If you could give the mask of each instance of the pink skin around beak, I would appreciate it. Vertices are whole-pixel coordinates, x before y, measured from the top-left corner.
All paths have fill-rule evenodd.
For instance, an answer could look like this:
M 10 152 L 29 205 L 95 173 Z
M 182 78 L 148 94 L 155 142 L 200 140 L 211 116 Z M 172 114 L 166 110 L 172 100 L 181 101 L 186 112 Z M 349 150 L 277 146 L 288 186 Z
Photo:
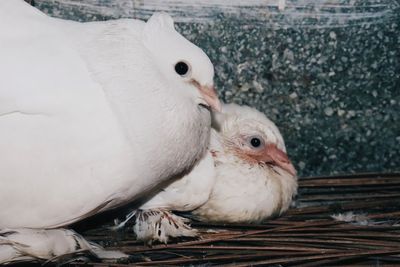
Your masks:
M 294 176 L 297 174 L 296 170 L 291 162 L 288 157 L 286 153 L 281 150 L 274 144 L 267 144 L 264 151 L 263 155 L 259 158 L 259 160 L 268 164 L 275 165 L 281 168 L 289 173 Z
M 203 98 L 210 107 L 216 111 L 221 112 L 221 103 L 219 99 L 218 98 L 217 92 L 216 92 L 214 87 L 212 86 L 202 86 L 196 81 L 192 80 L 192 82 L 198 89 Z

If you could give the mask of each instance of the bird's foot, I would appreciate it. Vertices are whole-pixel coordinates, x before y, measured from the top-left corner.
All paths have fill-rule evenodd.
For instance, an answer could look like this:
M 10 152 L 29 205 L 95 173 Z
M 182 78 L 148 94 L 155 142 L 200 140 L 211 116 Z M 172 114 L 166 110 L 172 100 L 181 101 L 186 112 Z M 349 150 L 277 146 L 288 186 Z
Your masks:
M 190 220 L 176 215 L 169 211 L 156 209 L 154 210 L 137 210 L 136 215 L 135 225 L 133 226 L 133 230 L 136 235 L 138 240 L 141 240 L 145 242 L 149 245 L 151 245 L 153 241 L 158 241 L 166 244 L 170 238 L 183 237 L 195 237 L 198 235 L 198 231 L 196 229 L 192 229 L 188 224 Z

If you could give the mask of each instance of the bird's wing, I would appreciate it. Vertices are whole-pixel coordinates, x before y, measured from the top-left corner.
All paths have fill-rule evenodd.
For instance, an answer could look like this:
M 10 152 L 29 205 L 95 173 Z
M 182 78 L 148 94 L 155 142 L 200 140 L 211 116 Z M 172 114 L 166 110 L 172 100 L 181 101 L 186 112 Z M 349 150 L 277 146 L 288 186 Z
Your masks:
M 174 182 L 162 190 L 152 198 L 140 207 L 140 209 L 165 209 L 179 211 L 186 211 L 193 210 L 207 201 L 211 193 L 212 188 L 215 182 L 215 174 L 214 163 L 210 152 L 208 151 L 203 158 L 193 169 L 190 173 Z
M 114 167 L 126 154 L 120 151 L 127 150 L 123 136 L 107 100 L 97 82 L 93 81 L 85 63 L 77 51 L 70 45 L 70 41 L 53 23 L 54 19 L 48 17 L 22 1 L 6 0 L 0 2 L 0 154 L 2 159 L 0 163 L 1 182 L 0 193 L 0 227 L 51 227 L 65 223 L 72 218 L 77 218 L 89 212 L 114 197 L 104 193 L 100 183 L 111 176 L 119 177 Z M 29 211 L 29 206 L 35 206 L 35 211 Z M 97 184 L 93 184 L 93 177 L 97 177 Z M 91 199 L 84 199 L 87 193 Z M 99 163 L 107 161 L 106 165 Z
M 133 229 L 138 239 L 150 243 L 156 240 L 164 243 L 168 242 L 169 238 L 180 237 L 194 237 L 198 234 L 196 230 L 190 227 L 187 220 L 170 212 L 170 210 L 178 211 L 182 212 L 194 210 L 208 201 L 215 183 L 215 176 L 216 176 L 213 157 L 211 151 L 207 151 L 201 161 L 194 167 L 190 173 L 170 184 L 154 195 L 137 210 L 128 215 L 126 220 L 120 224 L 117 228 L 123 227 L 132 217 L 135 217 L 135 223 Z M 217 138 L 218 135 L 214 130 L 209 143 L 218 143 L 218 141 L 212 139 Z
M 0 0 L 0 172 L 1 176 L 0 199 L 0 227 L 19 227 L 48 228 L 66 225 L 96 212 L 112 208 L 125 203 L 193 163 L 194 151 L 200 153 L 204 148 L 192 144 L 193 149 L 179 149 L 186 146 L 182 143 L 177 146 L 170 142 L 168 153 L 160 153 L 160 143 L 153 142 L 169 136 L 172 140 L 191 135 L 186 131 L 177 131 L 176 136 L 165 130 L 180 127 L 185 124 L 181 120 L 196 120 L 185 112 L 181 112 L 187 105 L 177 105 L 178 95 L 171 95 L 167 85 L 169 80 L 163 76 L 139 38 L 144 24 L 133 20 L 98 23 L 80 23 L 64 21 L 48 17 L 22 1 Z M 171 164 L 179 153 L 181 167 Z M 191 145 L 191 138 L 181 139 Z M 159 116 L 162 111 L 166 116 Z
M 57 28 L 52 25 L 53 20 L 22 1 L 14 1 L 6 0 L 0 2 L 0 16 L 1 20 L 0 27 L 0 54 L 1 58 L 0 69 L 1 74 L 0 83 L 0 113 L 3 118 L 17 114 L 27 115 L 52 116 L 72 109 L 66 109 L 75 99 L 76 94 L 80 94 L 84 100 L 93 96 L 97 90 L 95 83 L 89 77 L 85 64 L 75 50 L 71 48 L 67 39 L 64 35 L 59 33 Z M 76 109 L 80 109 L 80 102 L 74 104 Z

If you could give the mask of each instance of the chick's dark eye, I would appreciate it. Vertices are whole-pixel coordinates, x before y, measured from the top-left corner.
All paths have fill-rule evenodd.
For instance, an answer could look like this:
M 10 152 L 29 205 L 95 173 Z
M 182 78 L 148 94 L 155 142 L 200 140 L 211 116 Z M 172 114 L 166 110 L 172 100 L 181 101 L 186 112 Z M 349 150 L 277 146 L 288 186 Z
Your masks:
M 175 64 L 175 69 L 176 73 L 182 76 L 186 75 L 188 73 L 189 69 L 189 67 L 187 63 L 181 61 Z
M 250 142 L 253 147 L 258 148 L 261 144 L 261 140 L 258 138 L 252 138 Z

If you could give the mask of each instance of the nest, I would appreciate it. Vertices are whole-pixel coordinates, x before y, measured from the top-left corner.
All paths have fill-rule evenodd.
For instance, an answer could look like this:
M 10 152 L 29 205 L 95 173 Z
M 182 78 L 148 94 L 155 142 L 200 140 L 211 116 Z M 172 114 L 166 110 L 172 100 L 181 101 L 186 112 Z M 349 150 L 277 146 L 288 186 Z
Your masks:
M 135 240 L 129 228 L 123 233 L 117 236 L 103 227 L 86 231 L 83 236 L 112 249 L 117 249 L 133 256 L 128 260 L 136 266 L 224 265 L 229 266 L 336 266 L 356 265 L 361 266 L 396 265 L 400 263 L 400 174 L 359 174 L 346 176 L 301 178 L 299 182 L 300 187 L 296 207 L 291 208 L 286 214 L 279 218 L 268 220 L 261 224 L 238 224 L 234 225 L 195 223 L 191 225 L 201 231 L 201 239 L 192 240 L 178 240 L 167 245 L 159 244 L 149 247 Z M 109 266 L 111 264 L 93 263 L 78 264 L 74 265 L 97 266 Z M 130 263 L 120 263 L 111 266 L 125 266 Z

